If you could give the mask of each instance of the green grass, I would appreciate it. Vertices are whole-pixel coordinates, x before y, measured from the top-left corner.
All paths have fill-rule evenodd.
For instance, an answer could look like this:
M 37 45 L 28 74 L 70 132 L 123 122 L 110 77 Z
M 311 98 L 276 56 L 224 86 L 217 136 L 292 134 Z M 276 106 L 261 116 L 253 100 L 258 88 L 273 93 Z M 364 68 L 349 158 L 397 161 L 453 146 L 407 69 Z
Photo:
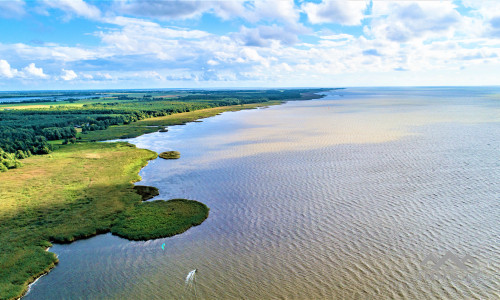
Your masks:
M 165 159 L 179 159 L 180 157 L 180 152 L 176 151 L 167 151 L 159 154 L 159 157 Z
M 145 240 L 171 236 L 185 232 L 191 227 L 201 224 L 208 216 L 209 210 L 207 206 L 197 201 L 182 199 L 174 199 L 167 201 L 160 200 L 138 204 L 122 213 L 110 230 L 112 233 L 131 240 Z
M 91 131 L 86 134 L 78 133 L 77 136 L 81 138 L 81 141 L 99 141 L 120 139 L 124 139 L 136 137 L 141 135 L 158 131 L 161 128 L 154 127 L 138 126 L 134 125 L 119 125 L 111 126 L 104 130 Z
M 269 101 L 265 102 L 248 104 L 229 106 L 217 107 L 199 110 L 183 113 L 174 114 L 166 116 L 146 119 L 137 122 L 133 125 L 144 126 L 165 126 L 180 125 L 197 120 L 214 116 L 222 113 L 228 111 L 236 111 L 248 109 L 253 109 L 264 106 L 277 105 L 282 103 L 282 101 Z
M 56 255 L 44 250 L 54 242 L 64 243 L 109 231 L 122 212 L 129 213 L 136 209 L 136 205 L 142 202 L 142 197 L 134 189 L 133 182 L 140 180 L 138 172 L 148 161 L 157 157 L 156 153 L 124 143 L 83 143 L 85 144 L 61 145 L 59 149 L 48 155 L 33 156 L 23 160 L 24 167 L 0 174 L 0 299 L 10 299 L 18 297 L 25 292 L 29 283 L 39 276 L 49 271 L 57 262 Z M 170 235 L 173 231 L 167 231 L 164 236 Z M 153 207 L 148 204 L 145 209 Z M 161 234 L 155 231 L 155 236 Z

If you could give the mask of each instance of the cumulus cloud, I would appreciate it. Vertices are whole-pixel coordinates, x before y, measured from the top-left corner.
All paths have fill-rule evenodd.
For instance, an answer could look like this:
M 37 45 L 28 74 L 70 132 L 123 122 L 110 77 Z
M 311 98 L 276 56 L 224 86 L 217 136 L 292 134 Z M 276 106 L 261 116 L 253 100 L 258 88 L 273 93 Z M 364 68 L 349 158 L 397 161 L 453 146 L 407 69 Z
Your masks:
M 23 68 L 24 73 L 28 76 L 33 77 L 44 78 L 48 78 L 48 75 L 44 74 L 44 72 L 42 68 L 37 68 L 35 65 L 35 63 L 30 63 L 27 67 Z
M 49 76 L 45 74 L 42 68 L 37 68 L 35 63 L 31 63 L 27 66 L 21 70 L 16 69 L 11 67 L 9 63 L 5 60 L 0 60 L 0 77 L 9 78 L 20 78 L 27 79 L 31 78 L 44 79 L 49 78 Z
M 369 1 L 329 0 L 323 0 L 320 4 L 312 3 L 306 3 L 302 5 L 302 9 L 307 15 L 308 19 L 312 24 L 327 23 L 335 23 L 343 25 L 361 25 L 361 20 L 365 17 L 364 13 L 367 8 Z
M 81 73 L 79 74 L 79 78 L 85 81 L 108 81 L 113 79 L 113 76 L 108 73 L 97 72 L 92 74 L 90 73 Z M 70 70 L 69 79 L 62 79 L 66 80 L 70 80 L 75 79 L 77 74 L 76 74 Z M 63 76 L 68 74 L 67 73 L 63 75 Z
M 61 79 L 66 80 L 64 81 L 69 81 L 77 78 L 78 77 L 76 73 L 72 70 L 68 70 L 62 69 L 63 74 L 61 75 Z
M 108 22 L 122 26 L 121 30 L 115 30 L 101 31 L 96 34 L 106 46 L 107 52 L 114 55 L 125 55 L 129 57 L 136 55 L 155 56 L 147 60 L 158 59 L 165 61 L 174 61 L 179 62 L 196 59 L 200 47 L 203 41 L 210 42 L 209 39 L 212 35 L 204 31 L 165 27 L 153 22 L 122 17 L 117 17 Z
M 25 13 L 25 2 L 21 0 L 11 0 L 9 1 L 0 1 L 0 17 L 5 18 L 17 18 L 22 17 Z
M 0 43 L 0 77 L 11 79 L 41 78 L 57 80 L 61 83 L 74 81 L 96 84 L 178 81 L 232 81 L 247 82 L 253 80 L 264 82 L 298 82 L 320 84 L 329 78 L 357 77 L 351 74 L 365 74 L 406 70 L 399 73 L 428 72 L 435 70 L 459 70 L 464 67 L 500 64 L 500 48 L 498 42 L 500 35 L 500 14 L 489 7 L 471 2 L 467 15 L 460 15 L 457 2 L 443 1 L 373 1 L 373 6 L 367 9 L 367 1 L 332 0 L 315 3 L 288 0 L 220 1 L 118 1 L 114 4 L 99 4 L 100 12 L 91 2 L 63 0 L 60 7 L 48 6 L 65 11 L 71 16 L 82 16 L 99 22 L 99 29 L 92 33 L 101 42 L 90 45 L 64 45 L 48 42 L 42 44 Z M 205 31 L 196 29 L 189 20 L 207 13 L 232 22 L 225 22 L 211 18 L 218 26 L 214 32 L 209 26 Z M 344 32 L 341 26 L 330 27 L 329 23 L 359 27 Z M 321 24 L 321 31 L 313 33 L 311 24 Z M 227 30 L 220 29 L 227 25 Z
M 18 70 L 11 68 L 10 64 L 5 60 L 0 60 L 0 76 L 8 78 L 13 78 L 18 72 Z

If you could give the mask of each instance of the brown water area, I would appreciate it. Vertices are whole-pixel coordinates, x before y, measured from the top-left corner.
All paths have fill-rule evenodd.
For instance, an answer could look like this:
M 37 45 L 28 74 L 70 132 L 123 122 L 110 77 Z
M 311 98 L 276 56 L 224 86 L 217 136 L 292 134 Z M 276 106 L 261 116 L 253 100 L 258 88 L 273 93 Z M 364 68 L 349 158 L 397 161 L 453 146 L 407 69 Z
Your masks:
M 211 208 L 209 218 L 202 224 L 174 237 L 143 242 L 133 242 L 107 234 L 65 245 L 55 245 L 50 250 L 59 256 L 60 264 L 31 287 L 25 299 L 500 299 L 500 88 L 350 88 L 329 92 L 324 99 L 292 102 L 270 108 L 227 113 L 195 123 L 170 127 L 168 132 L 149 134 L 130 140 L 133 144 L 159 152 L 177 150 L 182 154 L 179 160 L 154 160 L 141 171 L 142 181 L 136 184 L 158 187 L 161 195 L 153 199 L 186 198 L 201 201 Z M 185 284 L 186 274 L 197 268 L 196 295 Z

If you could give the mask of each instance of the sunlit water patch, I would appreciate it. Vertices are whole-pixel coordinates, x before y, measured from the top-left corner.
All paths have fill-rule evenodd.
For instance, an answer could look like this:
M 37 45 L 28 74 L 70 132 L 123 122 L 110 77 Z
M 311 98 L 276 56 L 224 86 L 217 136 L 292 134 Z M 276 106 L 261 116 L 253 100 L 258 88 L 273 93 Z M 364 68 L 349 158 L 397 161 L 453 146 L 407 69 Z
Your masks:
M 174 237 L 143 242 L 132 242 L 107 234 L 66 245 L 56 245 L 50 250 L 58 254 L 61 263 L 33 286 L 26 299 L 190 299 L 194 296 L 186 291 L 185 276 L 196 268 L 196 293 L 201 299 L 498 299 L 499 284 L 500 194 L 500 125 L 499 102 L 489 89 L 348 89 L 333 93 L 321 100 L 293 102 L 264 109 L 227 113 L 195 123 L 170 127 L 168 133 L 153 133 L 129 140 L 138 146 L 156 151 L 176 150 L 182 152 L 179 160 L 154 160 L 141 171 L 141 184 L 159 187 L 160 195 L 155 199 L 188 198 L 202 201 L 210 207 L 210 217 L 202 224 Z M 467 255 L 475 260 L 466 262 L 464 270 L 449 260 L 440 269 L 422 262 L 430 255 L 442 258 L 448 251 L 460 259 Z

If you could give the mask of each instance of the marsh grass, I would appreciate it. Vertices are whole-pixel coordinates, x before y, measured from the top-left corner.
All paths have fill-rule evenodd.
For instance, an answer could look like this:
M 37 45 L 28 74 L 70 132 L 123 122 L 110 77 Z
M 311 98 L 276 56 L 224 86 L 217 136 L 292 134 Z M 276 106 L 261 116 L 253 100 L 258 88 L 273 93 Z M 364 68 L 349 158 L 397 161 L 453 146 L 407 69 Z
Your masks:
M 142 201 L 141 196 L 134 191 L 132 182 L 140 180 L 138 172 L 151 159 L 156 158 L 156 153 L 148 150 L 138 149 L 132 145 L 124 143 L 88 143 L 84 144 L 61 145 L 59 149 L 48 155 L 33 156 L 23 160 L 24 166 L 18 169 L 14 169 L 0 175 L 0 299 L 10 299 L 19 297 L 25 292 L 29 283 L 39 276 L 49 271 L 57 262 L 56 255 L 44 250 L 51 246 L 51 242 L 67 243 L 79 238 L 89 237 L 99 233 L 109 231 L 117 216 L 123 211 Z
M 159 157 L 165 159 L 179 159 L 181 154 L 177 151 L 167 151 L 159 154 Z
M 123 212 L 117 219 L 111 228 L 112 233 L 131 240 L 146 240 L 172 236 L 184 232 L 193 226 L 201 224 L 208 216 L 209 212 L 209 208 L 205 205 L 197 201 L 184 199 L 174 199 L 168 201 L 160 200 L 138 204 Z

